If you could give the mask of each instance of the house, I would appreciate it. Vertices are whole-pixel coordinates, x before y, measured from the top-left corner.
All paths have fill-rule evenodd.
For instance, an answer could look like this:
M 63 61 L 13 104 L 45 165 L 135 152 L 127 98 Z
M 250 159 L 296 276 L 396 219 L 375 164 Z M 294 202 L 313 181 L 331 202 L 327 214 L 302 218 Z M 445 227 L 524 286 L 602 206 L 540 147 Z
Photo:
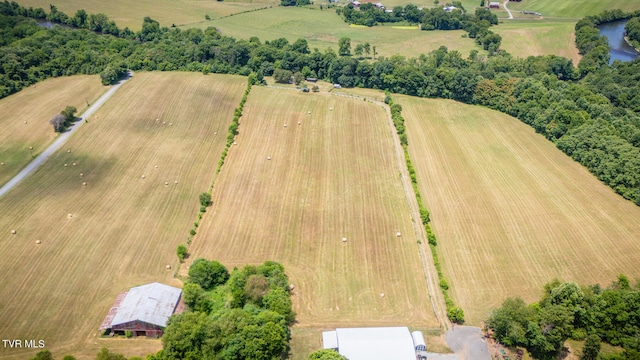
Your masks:
M 444 6 L 443 9 L 445 12 L 450 12 L 457 9 L 457 7 L 450 5 L 452 6 Z
M 150 284 L 134 287 L 120 294 L 116 299 L 112 307 L 102 323 L 100 330 L 110 334 L 126 334 L 129 330 L 133 336 L 161 337 L 171 315 L 182 312 L 184 306 L 181 296 L 181 289 L 155 282 Z
M 341 85 L 339 84 L 333 84 L 333 87 L 336 89 L 340 89 L 341 87 Z
M 358 7 L 362 4 L 358 1 L 354 1 L 350 4 L 352 4 L 354 8 L 360 8 Z
M 385 9 L 384 5 L 380 2 L 373 4 L 373 6 L 379 9 L 383 10 Z
M 500 7 L 500 3 L 498 2 L 489 2 L 489 8 L 498 8 Z
M 419 338 L 422 338 L 422 342 L 416 345 L 412 336 L 407 327 L 372 327 L 368 328 L 339 328 L 334 331 L 327 331 L 323 332 L 323 345 L 324 349 L 333 349 L 350 360 L 416 360 L 418 353 L 418 347 L 424 346 L 426 357 L 426 347 L 421 332 Z
M 307 77 L 306 80 L 308 82 L 313 82 L 313 83 L 317 82 L 317 78 Z

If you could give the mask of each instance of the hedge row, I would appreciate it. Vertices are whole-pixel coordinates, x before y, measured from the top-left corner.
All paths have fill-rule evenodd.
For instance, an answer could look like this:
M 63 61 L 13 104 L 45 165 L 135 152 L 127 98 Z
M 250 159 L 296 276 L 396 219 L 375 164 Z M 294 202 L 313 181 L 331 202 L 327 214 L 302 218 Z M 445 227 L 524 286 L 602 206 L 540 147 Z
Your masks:
M 448 294 L 449 284 L 442 272 L 437 253 L 437 239 L 429 224 L 430 220 L 430 216 L 429 212 L 424 205 L 419 191 L 416 173 L 411 161 L 408 151 L 408 142 L 405 130 L 404 119 L 401 114 L 402 108 L 400 104 L 394 103 L 390 95 L 387 94 L 384 101 L 389 105 L 394 125 L 404 151 L 405 160 L 419 209 L 421 220 L 426 232 L 434 263 L 439 279 L 439 285 L 444 296 L 449 320 L 455 323 L 464 323 L 464 311 L 454 303 Z

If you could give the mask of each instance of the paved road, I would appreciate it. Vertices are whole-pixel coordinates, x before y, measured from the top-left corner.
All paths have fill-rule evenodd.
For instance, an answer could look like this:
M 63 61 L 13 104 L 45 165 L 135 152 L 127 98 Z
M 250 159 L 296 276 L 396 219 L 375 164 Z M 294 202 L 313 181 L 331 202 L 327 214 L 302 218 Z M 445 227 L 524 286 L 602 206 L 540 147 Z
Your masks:
M 509 19 L 513 19 L 514 18 L 511 12 L 508 8 L 507 5 L 509 1 L 510 0 L 506 0 L 503 5 L 504 8 L 507 12 L 509 16 Z
M 84 120 L 90 117 L 127 81 L 128 81 L 132 74 L 130 72 L 128 77 L 120 81 L 118 84 L 114 85 L 83 113 L 80 119 L 76 122 L 65 132 L 59 135 L 52 144 L 47 147 L 43 152 L 34 159 L 20 172 L 0 188 L 0 197 L 2 197 L 16 186 L 41 165 L 54 153 L 64 145 L 73 133 L 75 133 L 80 126 L 86 122 Z

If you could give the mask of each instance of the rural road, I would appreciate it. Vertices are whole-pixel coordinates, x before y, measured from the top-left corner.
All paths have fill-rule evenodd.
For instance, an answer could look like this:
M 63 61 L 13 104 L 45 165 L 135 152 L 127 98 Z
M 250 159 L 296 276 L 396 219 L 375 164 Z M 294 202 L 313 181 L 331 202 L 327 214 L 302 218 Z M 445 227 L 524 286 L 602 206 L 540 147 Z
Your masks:
M 511 12 L 508 8 L 507 5 L 509 2 L 509 0 L 506 0 L 503 5 L 504 8 L 507 12 L 509 16 L 509 19 L 513 19 L 514 18 Z
M 0 188 L 0 197 L 2 197 L 16 186 L 41 165 L 54 153 L 63 146 L 74 132 L 92 115 L 127 81 L 131 78 L 132 74 L 130 71 L 129 74 L 126 78 L 121 80 L 115 85 L 114 85 L 83 113 L 79 120 L 74 123 L 66 132 L 62 133 L 39 155 L 30 162 L 27 166 Z

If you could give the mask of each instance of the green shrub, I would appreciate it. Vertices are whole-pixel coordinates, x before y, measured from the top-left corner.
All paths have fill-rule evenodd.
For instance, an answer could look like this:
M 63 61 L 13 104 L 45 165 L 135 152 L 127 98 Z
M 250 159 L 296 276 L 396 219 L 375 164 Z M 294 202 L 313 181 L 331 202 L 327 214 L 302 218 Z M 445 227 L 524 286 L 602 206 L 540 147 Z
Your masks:
M 196 233 L 195 229 L 191 229 L 190 231 L 190 235 L 192 236 L 196 235 Z
M 130 338 L 134 335 L 133 334 L 131 330 L 125 330 L 125 337 Z
M 181 263 L 183 261 L 187 254 L 187 248 L 185 245 L 181 244 L 179 245 L 178 246 L 176 252 L 178 257 Z

